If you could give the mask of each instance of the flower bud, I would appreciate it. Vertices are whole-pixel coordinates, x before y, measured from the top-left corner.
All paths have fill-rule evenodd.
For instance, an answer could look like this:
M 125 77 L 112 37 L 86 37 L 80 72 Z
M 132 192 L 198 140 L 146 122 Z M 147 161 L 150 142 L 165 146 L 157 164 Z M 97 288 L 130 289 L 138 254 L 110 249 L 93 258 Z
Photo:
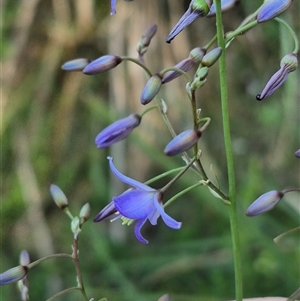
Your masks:
M 200 64 L 203 58 L 206 53 L 206 50 L 207 49 L 198 47 L 193 49 L 190 52 L 189 57 L 192 59 L 195 64 Z
M 20 254 L 20 258 L 19 260 L 21 265 L 24 266 L 28 266 L 30 263 L 30 258 L 28 252 L 25 250 L 23 250 Z
M 194 65 L 195 64 L 191 58 L 186 58 L 174 66 L 174 68 L 180 69 L 185 72 L 189 71 Z M 181 73 L 176 71 L 169 71 L 165 73 L 162 79 L 162 84 L 163 84 L 167 83 L 180 76 L 181 76 Z
M 61 67 L 63 70 L 68 71 L 82 71 L 91 61 L 85 58 L 79 58 L 77 59 L 71 60 L 64 63 Z
M 174 27 L 169 34 L 166 40 L 167 43 L 171 43 L 172 40 L 184 29 L 196 19 L 199 17 L 206 16 L 209 12 L 211 4 L 212 4 L 211 1 L 199 0 L 192 0 L 190 3 L 188 10 L 187 10 Z
M 185 131 L 180 134 L 171 140 L 165 148 L 164 153 L 168 156 L 173 156 L 181 153 L 188 150 L 189 149 L 195 144 L 196 144 L 201 135 L 202 134 L 200 130 L 196 131 L 192 129 Z
M 158 73 L 154 75 L 147 81 L 147 82 L 142 92 L 140 99 L 142 104 L 145 105 L 152 101 L 152 99 L 156 96 L 159 91 L 162 84 L 162 76 Z
M 146 29 L 136 47 L 137 52 L 142 55 L 147 51 L 148 47 L 150 44 L 151 40 L 155 34 L 157 30 L 157 25 L 152 25 L 152 26 Z
M 113 55 L 105 55 L 95 60 L 90 63 L 83 69 L 83 73 L 88 75 L 92 75 L 104 72 L 110 70 L 114 68 L 118 65 L 123 61 L 121 57 Z
M 50 192 L 52 196 L 52 197 L 59 208 L 63 210 L 68 207 L 68 201 L 65 195 L 61 189 L 56 185 L 55 184 L 51 184 L 50 188 Z
M 221 8 L 222 12 L 224 12 L 231 9 L 235 6 L 241 1 L 239 0 L 221 0 Z M 215 6 L 213 3 L 211 7 L 210 6 L 210 11 L 207 15 L 207 17 L 215 16 L 216 15 L 216 11 Z
M 137 114 L 132 114 L 125 118 L 119 120 L 113 123 L 104 129 L 99 133 L 95 139 L 95 142 L 98 148 L 104 148 L 109 146 L 124 139 L 131 133 L 133 129 L 139 125 L 141 120 L 141 116 Z
M 248 208 L 246 212 L 247 217 L 248 216 L 255 216 L 261 214 L 270 210 L 274 208 L 282 198 L 284 195 L 284 193 L 280 191 L 272 190 L 262 195 L 251 204 Z
M 293 0 L 267 0 L 269 1 L 265 1 L 263 5 L 261 6 L 259 10 L 256 18 L 259 23 L 269 21 L 269 20 L 274 18 L 282 13 L 292 4 Z
M 169 301 L 170 299 L 170 298 L 169 294 L 165 294 L 161 296 L 157 301 Z
M 292 53 L 284 56 L 280 63 L 280 69 L 270 78 L 262 92 L 256 96 L 256 99 L 260 101 L 269 96 L 281 86 L 285 81 L 287 79 L 288 73 L 292 72 L 296 69 L 298 64 L 296 55 Z
M 87 203 L 81 208 L 79 215 L 81 225 L 82 224 L 89 219 L 91 210 L 90 205 L 91 204 Z
M 222 48 L 220 47 L 216 47 L 218 48 L 215 48 L 206 54 L 203 58 L 201 64 L 204 66 L 209 67 L 211 66 L 218 60 L 222 53 Z
M 0 286 L 10 284 L 18 281 L 25 277 L 28 272 L 28 268 L 25 266 L 20 266 L 22 265 L 15 267 L 8 270 L 3 273 L 0 274 Z
M 299 149 L 295 152 L 295 156 L 298 158 L 300 158 L 300 149 Z

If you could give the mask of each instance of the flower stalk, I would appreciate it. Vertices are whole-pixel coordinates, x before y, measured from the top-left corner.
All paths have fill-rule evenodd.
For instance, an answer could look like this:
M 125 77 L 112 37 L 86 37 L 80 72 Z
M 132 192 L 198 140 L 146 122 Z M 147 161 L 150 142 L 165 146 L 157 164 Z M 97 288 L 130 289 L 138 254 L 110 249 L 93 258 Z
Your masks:
M 235 277 L 235 297 L 236 301 L 242 301 L 243 297 L 242 274 L 241 255 L 239 237 L 238 228 L 238 224 L 236 208 L 235 185 L 235 177 L 232 147 L 230 132 L 230 125 L 228 105 L 227 76 L 226 78 L 226 46 L 223 29 L 221 6 L 221 0 L 214 0 L 214 4 L 216 8 L 216 20 L 217 34 L 218 46 L 222 48 L 222 54 L 219 59 L 220 90 L 221 96 L 221 105 L 222 113 L 223 131 L 224 137 L 227 166 L 230 204 L 228 204 L 230 222 L 233 250 L 234 271 Z

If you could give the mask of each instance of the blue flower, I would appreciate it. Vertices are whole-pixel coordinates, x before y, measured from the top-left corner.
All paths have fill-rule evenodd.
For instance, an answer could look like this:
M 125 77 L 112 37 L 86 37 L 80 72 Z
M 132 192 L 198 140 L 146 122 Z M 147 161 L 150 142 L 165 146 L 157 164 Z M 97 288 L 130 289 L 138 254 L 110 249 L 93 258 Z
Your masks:
M 119 172 L 114 165 L 112 157 L 108 157 L 111 170 L 115 176 L 123 182 L 131 186 L 132 187 L 120 195 L 113 198 L 112 202 L 110 203 L 101 211 L 99 213 L 94 220 L 94 222 L 98 222 L 115 212 L 120 213 L 119 218 L 124 217 L 130 219 L 137 220 L 134 231 L 137 239 L 142 243 L 148 244 L 148 241 L 141 235 L 141 228 L 148 219 L 152 225 L 157 225 L 157 219 L 161 216 L 166 225 L 174 229 L 179 229 L 181 226 L 181 222 L 178 222 L 165 213 L 162 202 L 162 193 L 158 190 L 156 190 L 142 183 L 128 177 Z
M 119 120 L 113 123 L 104 129 L 99 133 L 95 139 L 95 142 L 98 148 L 104 148 L 124 139 L 125 138 L 131 133 L 133 129 L 139 125 L 141 120 L 141 116 L 137 114 L 133 114 L 125 118 Z
M 111 13 L 109 14 L 113 15 L 116 14 L 116 8 L 115 10 L 117 0 L 111 0 Z

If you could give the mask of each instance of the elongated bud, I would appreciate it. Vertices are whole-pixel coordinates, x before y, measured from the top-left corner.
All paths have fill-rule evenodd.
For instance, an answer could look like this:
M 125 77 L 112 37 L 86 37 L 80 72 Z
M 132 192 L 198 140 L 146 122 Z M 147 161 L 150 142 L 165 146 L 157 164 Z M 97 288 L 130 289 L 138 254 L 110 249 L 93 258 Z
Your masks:
M 79 214 L 80 222 L 81 225 L 86 221 L 89 219 L 91 210 L 90 205 L 89 203 L 86 203 L 81 209 Z
M 269 20 L 274 18 L 284 12 L 292 4 L 293 0 L 269 0 L 264 2 L 259 11 L 258 10 L 257 18 L 256 18 L 259 23 L 269 21 Z
M 140 99 L 142 104 L 145 105 L 152 101 L 152 99 L 156 96 L 160 89 L 162 84 L 162 76 L 158 73 L 157 73 L 148 80 L 142 92 Z
M 141 55 L 142 55 L 147 52 L 148 47 L 150 44 L 151 40 L 155 34 L 157 30 L 157 25 L 152 25 L 152 26 L 146 29 L 136 47 L 137 52 Z
M 121 57 L 113 55 L 105 55 L 95 60 L 90 63 L 83 69 L 83 73 L 88 75 L 92 75 L 108 71 L 114 68 L 118 65 L 123 61 Z
M 224 12 L 233 8 L 241 1 L 239 0 L 221 0 L 221 8 L 222 12 Z M 207 16 L 207 17 L 211 17 L 216 15 L 216 11 L 215 6 L 213 3 L 211 7 L 210 6 L 210 11 Z
M 192 129 L 185 131 L 180 134 L 171 140 L 165 148 L 164 153 L 168 156 L 173 156 L 181 153 L 189 149 L 195 144 L 196 144 L 202 134 L 200 130 L 196 131 Z
M 206 54 L 203 58 L 201 64 L 204 66 L 209 67 L 211 66 L 218 60 L 222 53 L 222 48 L 220 47 L 216 47 L 218 48 L 215 48 Z
M 262 195 L 251 204 L 248 208 L 246 212 L 247 217 L 248 216 L 255 216 L 263 213 L 268 211 L 272 209 L 277 205 L 284 195 L 284 193 L 280 191 L 272 190 Z
M 0 286 L 10 284 L 18 281 L 25 277 L 28 272 L 28 267 L 19 265 L 21 266 L 19 266 L 15 267 L 8 270 L 3 273 L 0 274 Z
M 30 258 L 28 252 L 25 250 L 23 250 L 22 252 L 21 250 L 20 257 L 19 261 L 22 266 L 28 266 L 30 263 Z
M 298 63 L 297 58 L 295 54 L 291 53 L 292 54 L 288 54 L 283 57 L 280 63 L 280 69 L 270 78 L 262 92 L 256 96 L 256 99 L 260 101 L 269 96 L 279 88 L 285 81 L 286 80 L 289 73 L 295 71 L 298 65 Z
M 68 202 L 67 198 L 63 192 L 57 185 L 53 184 L 51 184 L 50 188 L 50 192 L 56 204 L 59 208 L 63 210 L 68 207 Z
M 199 0 L 192 0 L 190 3 L 188 10 L 187 10 L 174 27 L 169 34 L 166 40 L 167 43 L 169 43 L 184 29 L 189 25 L 196 19 L 199 17 L 206 16 L 209 12 L 211 4 L 212 4 L 211 1 Z
M 295 152 L 295 156 L 298 158 L 300 158 L 300 149 L 299 149 Z
M 85 58 L 79 58 L 77 59 L 71 60 L 64 63 L 61 67 L 63 70 L 68 71 L 81 71 L 92 61 Z
M 141 116 L 137 114 L 133 114 L 125 118 L 119 120 L 113 123 L 101 131 L 97 136 L 95 140 L 95 142 L 98 148 L 103 148 L 111 146 L 111 145 L 124 139 L 131 133 L 133 129 L 139 125 L 141 121 Z

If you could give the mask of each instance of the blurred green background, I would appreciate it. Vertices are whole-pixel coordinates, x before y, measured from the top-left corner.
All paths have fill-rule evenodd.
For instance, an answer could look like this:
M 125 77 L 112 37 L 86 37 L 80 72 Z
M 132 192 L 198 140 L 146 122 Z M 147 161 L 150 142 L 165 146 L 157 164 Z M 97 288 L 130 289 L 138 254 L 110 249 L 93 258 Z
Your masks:
M 50 254 L 71 252 L 72 236 L 69 219 L 56 206 L 49 193 L 50 184 L 55 183 L 64 191 L 69 200 L 71 212 L 76 215 L 87 201 L 91 206 L 91 218 L 83 227 L 79 242 L 80 256 L 87 293 L 90 298 L 107 297 L 109 301 L 126 300 L 157 300 L 159 296 L 169 292 L 172 301 L 215 300 L 234 299 L 234 278 L 228 214 L 225 206 L 203 186 L 180 198 L 167 209 L 168 214 L 184 224 L 179 231 L 171 230 L 160 219 L 157 227 L 152 227 L 148 222 L 143 228 L 143 234 L 150 241 L 149 245 L 141 245 L 134 236 L 132 228 L 105 221 L 94 225 L 92 218 L 116 195 L 128 188 L 112 177 L 108 167 L 107 155 L 114 156 L 117 169 L 142 182 L 165 171 L 182 165 L 181 158 L 165 158 L 162 151 L 171 138 L 158 113 L 154 110 L 146 114 L 140 126 L 124 141 L 109 149 L 99 150 L 95 147 L 94 138 L 108 124 L 133 112 L 140 113 L 145 109 L 138 100 L 146 80 L 143 71 L 134 64 L 124 63 L 107 73 L 91 77 L 78 73 L 63 72 L 60 67 L 66 61 L 81 57 L 95 59 L 105 54 L 136 56 L 135 46 L 144 30 L 152 24 L 158 24 L 158 30 L 145 57 L 147 65 L 153 73 L 174 65 L 187 56 L 192 48 L 205 45 L 215 34 L 215 19 L 198 19 L 168 45 L 164 39 L 188 6 L 189 1 L 159 0 L 118 1 L 116 16 L 109 16 L 110 1 L 84 0 L 38 0 L 14 1 L 2 0 L 2 68 L 1 161 L 2 165 L 1 188 L 1 271 L 17 265 L 20 251 L 26 248 L 32 261 Z M 299 71 L 291 73 L 285 84 L 265 101 L 257 102 L 255 98 L 272 74 L 279 69 L 280 58 L 293 50 L 293 42 L 286 30 L 273 21 L 260 25 L 232 42 L 228 50 L 227 60 L 231 124 L 237 184 L 237 194 L 242 250 L 245 297 L 264 296 L 288 296 L 299 287 L 300 273 L 299 232 L 289 235 L 275 245 L 273 238 L 290 229 L 299 226 L 299 193 L 289 193 L 274 210 L 262 216 L 247 218 L 244 213 L 248 205 L 263 193 L 273 189 L 299 187 L 299 159 L 294 158 L 294 152 L 300 147 L 299 130 Z M 212 122 L 200 141 L 205 167 L 213 180 L 217 177 L 221 188 L 226 191 L 227 180 L 220 107 L 218 69 L 216 65 L 211 68 L 207 82 L 196 95 L 203 115 L 211 117 Z M 53 259 L 31 270 L 29 276 L 30 300 L 45 300 L 60 290 L 76 285 L 75 270 L 72 262 L 61 259 Z M 168 114 L 178 132 L 192 127 L 184 78 L 179 78 L 161 88 L 160 95 L 168 104 Z M 235 9 L 224 14 L 224 29 L 228 31 L 235 29 L 246 16 L 257 9 L 262 1 L 242 1 Z M 281 16 L 299 33 L 299 1 L 294 1 L 293 6 Z M 166 199 L 198 180 L 193 173 L 187 173 L 166 195 Z M 20 300 L 16 285 L 0 287 L 0 300 Z M 56 300 L 82 300 L 80 293 L 76 292 Z M 166 178 L 152 186 L 156 188 L 162 187 L 170 179 Z

